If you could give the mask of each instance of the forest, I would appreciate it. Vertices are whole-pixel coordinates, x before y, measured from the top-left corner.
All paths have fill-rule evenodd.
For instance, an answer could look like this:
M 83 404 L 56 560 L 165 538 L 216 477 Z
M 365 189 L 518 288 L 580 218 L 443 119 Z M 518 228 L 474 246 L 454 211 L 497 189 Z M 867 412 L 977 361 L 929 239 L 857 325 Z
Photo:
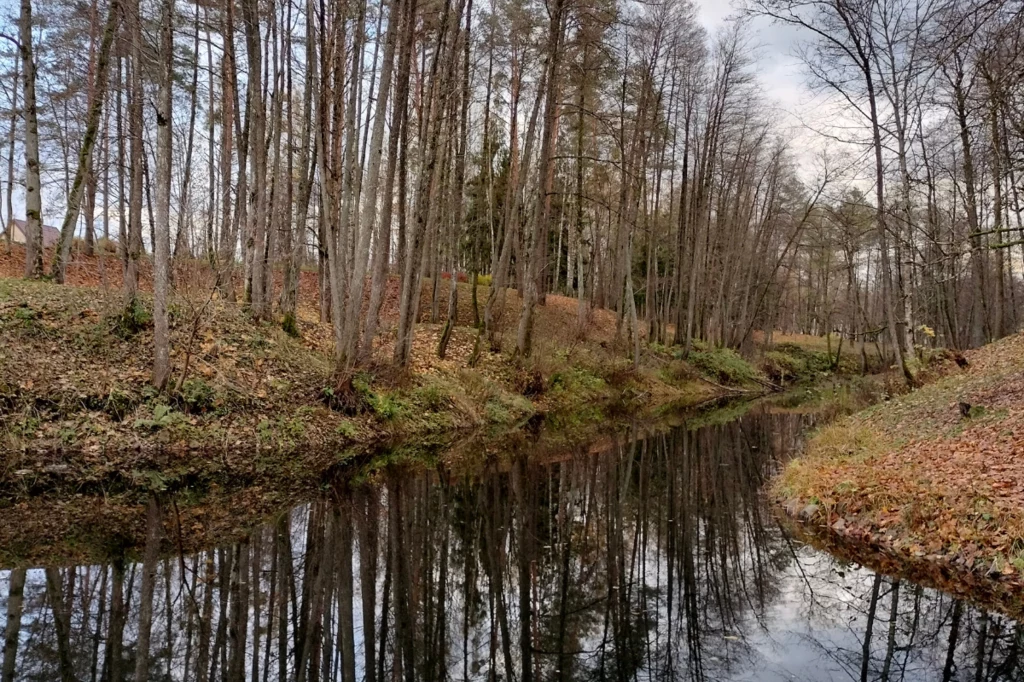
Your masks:
M 301 272 L 316 269 L 318 318 L 331 326 L 334 371 L 344 378 L 380 354 L 400 368 L 408 366 L 416 321 L 447 322 L 435 352 L 444 357 L 461 296 L 470 296 L 477 354 L 505 349 L 522 359 L 531 356 L 537 310 L 551 294 L 575 298 L 581 327 L 595 308 L 615 311 L 618 346 L 638 364 L 643 346 L 705 343 L 748 351 L 758 330 L 839 335 L 893 362 L 913 384 L 923 347 L 972 348 L 1018 329 L 1024 237 L 1019 178 L 1024 140 L 1020 5 L 1005 0 L 744 0 L 731 20 L 709 34 L 689 0 L 632 3 L 607 0 L 349 0 L 188 2 L 172 0 L 23 0 L 9 21 L 2 84 L 6 127 L 4 224 L 25 210 L 25 276 L 62 282 L 73 259 L 98 253 L 121 281 L 129 310 L 139 289 L 140 263 L 152 262 L 154 385 L 164 387 L 170 374 L 168 304 L 184 288 L 238 303 L 255 318 L 294 329 Z M 756 27 L 782 25 L 799 32 L 795 46 L 823 114 L 814 145 L 795 148 L 793 126 L 763 91 Z M 43 242 L 44 216 L 61 226 L 52 246 Z M 520 302 L 515 319 L 498 314 L 510 293 Z M 205 274 L 200 284 L 187 285 L 180 264 Z M 390 297 L 398 313 L 385 320 L 380 311 Z
M 0 473 L 0 601 L 6 614 L 0 679 L 77 681 L 536 680 L 964 680 L 1020 682 L 1024 641 L 1024 176 L 1024 3 L 1013 0 L 733 0 L 468 0 L 17 0 L 0 13 Z M 780 55 L 796 77 L 780 88 Z

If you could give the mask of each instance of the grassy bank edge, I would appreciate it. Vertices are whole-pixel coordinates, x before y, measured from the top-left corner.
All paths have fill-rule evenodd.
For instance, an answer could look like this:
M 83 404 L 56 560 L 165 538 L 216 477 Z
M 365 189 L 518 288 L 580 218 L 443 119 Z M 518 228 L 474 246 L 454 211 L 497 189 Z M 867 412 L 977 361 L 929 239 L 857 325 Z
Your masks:
M 1024 339 L 1019 334 L 966 354 L 971 364 L 964 370 L 947 361 L 932 369 L 924 386 L 822 427 L 810 437 L 803 453 L 786 463 L 768 488 L 782 516 L 813 544 L 845 558 L 961 596 L 1018 618 L 1024 616 L 1024 511 L 1001 493 L 1007 482 L 988 476 L 988 464 L 1000 471 L 999 457 L 1019 455 L 1020 410 L 997 404 L 1001 399 L 1013 403 L 1024 383 L 1024 360 L 1019 356 Z M 993 437 L 1003 437 L 1003 452 L 986 456 Z M 1006 479 L 1019 485 L 1017 471 Z
M 347 395 L 336 395 L 330 362 L 331 332 L 308 311 L 300 319 L 298 336 L 288 335 L 274 321 L 254 322 L 236 305 L 214 300 L 198 303 L 180 300 L 171 305 L 173 361 L 178 372 L 169 390 L 157 393 L 148 385 L 152 343 L 145 295 L 136 309 L 125 310 L 120 296 L 92 289 L 0 278 L 0 446 L 0 497 L 23 497 L 59 488 L 86 494 L 229 477 L 255 485 L 265 480 L 315 475 L 338 461 L 399 441 L 444 445 L 459 441 L 501 442 L 539 419 L 569 435 L 626 415 L 649 415 L 730 395 L 757 395 L 768 390 L 759 372 L 732 351 L 699 347 L 688 362 L 679 358 L 679 349 L 653 346 L 645 351 L 637 372 L 623 350 L 608 341 L 609 329 L 597 326 L 591 338 L 570 338 L 556 325 L 539 339 L 534 359 L 519 362 L 506 353 L 483 352 L 479 364 L 468 366 L 477 330 L 457 326 L 445 361 L 437 360 L 435 351 L 440 325 L 419 324 L 412 371 L 397 375 L 384 361 L 354 375 Z

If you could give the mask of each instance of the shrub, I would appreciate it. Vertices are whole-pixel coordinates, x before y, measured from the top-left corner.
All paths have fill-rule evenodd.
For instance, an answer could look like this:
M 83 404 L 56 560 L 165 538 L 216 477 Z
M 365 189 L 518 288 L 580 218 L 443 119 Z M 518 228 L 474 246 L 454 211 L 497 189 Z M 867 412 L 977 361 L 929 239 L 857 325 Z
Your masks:
M 144 429 L 152 431 L 156 431 L 173 425 L 183 420 L 183 414 L 174 411 L 169 405 L 162 405 L 155 406 L 152 419 L 138 419 L 134 424 L 135 429 Z
M 118 421 L 124 420 L 136 406 L 136 399 L 130 394 L 116 389 L 112 389 L 106 398 L 103 409 L 113 420 Z
M 691 352 L 689 359 L 690 364 L 703 374 L 721 383 L 736 384 L 742 384 L 754 382 L 758 377 L 757 371 L 745 360 L 733 350 L 726 348 L 709 348 L 711 349 Z
M 543 376 L 540 371 L 534 370 L 522 369 L 514 376 L 513 381 L 516 390 L 522 395 L 528 397 L 534 397 L 543 394 L 545 388 Z
M 403 408 L 401 401 L 394 397 L 388 394 L 372 394 L 368 401 L 375 415 L 380 418 L 386 421 L 390 421 L 399 416 Z
M 499 424 L 509 424 L 513 420 L 512 416 L 503 404 L 497 400 L 489 400 L 485 405 L 485 415 L 488 422 Z
M 765 352 L 761 364 L 762 371 L 774 382 L 781 383 L 798 379 L 804 376 L 808 371 L 806 363 L 799 359 L 781 351 L 774 350 Z
M 127 340 L 152 325 L 152 315 L 139 298 L 136 297 L 130 300 L 122 310 L 111 318 L 111 332 L 122 339 Z
M 186 412 L 193 414 L 202 413 L 212 408 L 215 400 L 215 394 L 213 388 L 200 378 L 190 378 L 183 383 L 179 397 L 179 401 L 184 407 Z
M 331 408 L 349 416 L 360 414 L 373 407 L 372 402 L 376 397 L 370 387 L 372 377 L 364 373 L 357 373 L 341 381 L 333 387 L 324 387 L 321 391 L 320 397 L 324 404 Z
M 495 424 L 508 425 L 534 412 L 534 405 L 524 397 L 516 395 L 491 398 L 485 403 L 484 408 L 485 417 L 488 422 Z
M 549 379 L 549 390 L 559 394 L 589 394 L 598 392 L 604 387 L 605 383 L 603 379 L 584 368 L 573 367 L 565 370 L 554 372 Z
M 294 314 L 289 313 L 284 316 L 282 323 L 282 330 L 291 337 L 296 338 L 300 336 L 296 318 Z
M 776 346 L 775 351 L 779 353 L 787 355 L 803 363 L 806 372 L 810 374 L 826 373 L 831 371 L 833 367 L 833 357 L 826 351 L 809 350 L 795 344 L 785 343 Z
M 357 429 L 353 423 L 347 420 L 342 420 L 335 430 L 337 435 L 347 439 L 354 439 L 357 432 Z
M 443 408 L 450 403 L 451 399 L 448 387 L 436 381 L 429 381 L 413 391 L 413 398 L 416 403 L 428 410 L 436 412 Z
M 39 314 L 33 309 L 26 304 L 22 304 L 15 309 L 15 318 L 26 324 L 36 320 L 39 318 Z

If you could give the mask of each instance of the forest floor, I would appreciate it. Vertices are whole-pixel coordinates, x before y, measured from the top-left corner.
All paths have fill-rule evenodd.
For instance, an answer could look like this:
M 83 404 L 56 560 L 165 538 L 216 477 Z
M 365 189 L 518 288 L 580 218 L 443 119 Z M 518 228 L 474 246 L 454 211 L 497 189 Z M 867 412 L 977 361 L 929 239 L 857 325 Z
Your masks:
M 957 593 L 987 596 L 987 601 L 1004 611 L 1024 612 L 1024 334 L 1018 334 L 965 354 L 970 365 L 962 369 L 947 361 L 944 375 L 919 389 L 826 426 L 811 439 L 804 455 L 790 462 L 775 482 L 774 492 L 789 516 L 800 519 L 813 536 L 831 550 Z
M 473 438 L 480 453 L 540 418 L 568 438 L 637 413 L 652 414 L 725 396 L 760 395 L 775 385 L 814 379 L 833 370 L 856 371 L 857 354 L 847 348 L 837 369 L 811 338 L 785 337 L 754 366 L 730 351 L 697 345 L 686 362 L 677 349 L 645 344 L 639 371 L 634 371 L 612 311 L 594 309 L 580 331 L 575 299 L 550 294 L 538 309 L 533 355 L 518 361 L 509 353 L 520 303 L 511 289 L 497 320 L 506 329 L 505 352 L 483 352 L 474 367 L 468 362 L 476 340 L 469 284 L 459 283 L 458 319 L 445 360 L 436 356 L 445 305 L 438 322 L 430 323 L 430 282 L 425 283 L 410 370 L 397 373 L 390 364 L 398 281 L 390 281 L 374 363 L 352 377 L 352 391 L 339 397 L 331 363 L 332 332 L 319 318 L 316 272 L 301 273 L 297 336 L 285 333 L 277 321 L 255 321 L 237 304 L 212 297 L 211 275 L 203 263 L 178 263 L 170 311 L 172 376 L 168 390 L 159 393 L 150 386 L 153 346 L 148 294 L 149 270 L 143 262 L 141 306 L 126 312 L 116 255 L 76 256 L 68 272 L 69 287 L 20 279 L 24 253 L 16 247 L 10 255 L 0 249 L 0 498 L 23 499 L 43 493 L 108 494 L 119 490 L 180 489 L 229 481 L 233 485 L 303 479 L 390 442 L 408 441 L 427 447 Z M 481 307 L 489 289 L 480 286 L 477 296 Z

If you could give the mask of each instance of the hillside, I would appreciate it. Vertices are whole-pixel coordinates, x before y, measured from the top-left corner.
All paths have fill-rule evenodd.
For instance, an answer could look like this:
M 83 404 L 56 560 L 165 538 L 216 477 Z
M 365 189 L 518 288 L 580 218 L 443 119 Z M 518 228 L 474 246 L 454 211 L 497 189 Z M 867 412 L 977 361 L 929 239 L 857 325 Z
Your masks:
M 1024 581 L 1024 334 L 1018 334 L 965 354 L 970 364 L 963 370 L 949 362 L 947 375 L 907 395 L 877 405 L 820 430 L 810 442 L 805 455 L 791 462 L 776 482 L 775 492 L 790 514 L 810 523 L 826 540 L 871 549 L 916 573 L 925 573 L 940 582 L 957 575 L 963 584 L 985 583 L 996 594 L 1019 600 Z
M 152 358 L 152 333 L 146 293 L 138 310 L 126 315 L 122 296 L 116 286 L 62 286 L 13 278 L 0 280 L 0 445 L 4 453 L 0 484 L 11 490 L 39 490 L 73 481 L 95 489 L 136 484 L 156 474 L 162 482 L 230 474 L 252 480 L 320 470 L 378 442 L 414 436 L 422 442 L 447 441 L 470 433 L 496 436 L 540 414 L 569 429 L 601 423 L 612 409 L 646 409 L 673 403 L 695 403 L 728 393 L 763 390 L 756 384 L 717 387 L 665 350 L 644 355 L 641 371 L 634 373 L 623 349 L 616 346 L 614 314 L 596 310 L 582 336 L 575 334 L 576 301 L 552 295 L 539 311 L 534 359 L 519 363 L 505 353 L 484 352 L 477 366 L 467 366 L 477 330 L 464 322 L 456 327 L 446 360 L 436 358 L 436 345 L 442 324 L 425 322 L 418 325 L 411 371 L 397 374 L 390 366 L 389 337 L 384 334 L 374 363 L 354 377 L 355 396 L 340 402 L 333 392 L 330 326 L 321 324 L 306 295 L 300 308 L 298 337 L 290 337 L 276 323 L 254 323 L 238 305 L 214 299 L 181 284 L 171 307 L 173 385 L 161 394 L 149 387 Z M 471 322 L 468 285 L 461 285 L 460 321 Z M 514 317 L 518 302 L 511 291 L 505 313 Z

